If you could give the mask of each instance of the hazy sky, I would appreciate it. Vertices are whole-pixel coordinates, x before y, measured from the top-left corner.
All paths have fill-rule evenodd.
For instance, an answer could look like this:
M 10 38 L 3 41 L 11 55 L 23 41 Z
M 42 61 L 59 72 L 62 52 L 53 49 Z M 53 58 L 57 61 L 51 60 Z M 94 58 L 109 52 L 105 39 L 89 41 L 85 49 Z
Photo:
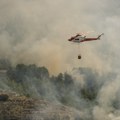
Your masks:
M 100 72 L 104 72 L 109 71 L 114 68 L 114 71 L 119 70 L 119 61 L 118 63 L 120 57 L 119 53 L 120 49 L 119 44 L 120 46 L 120 37 L 119 33 L 120 27 L 120 13 L 119 15 L 120 7 L 120 0 L 70 0 L 72 1 L 66 0 L 51 0 L 53 1 L 47 0 L 0 0 L 0 58 L 9 58 L 13 64 L 19 63 L 32 64 L 34 63 L 40 66 L 45 66 L 49 69 L 51 73 L 55 74 L 60 72 L 69 71 L 74 67 L 88 67 L 99 70 Z M 88 34 L 88 36 L 95 36 L 104 32 L 105 35 L 101 37 L 101 41 L 88 42 L 81 44 L 78 49 L 78 45 L 68 42 L 67 39 L 76 34 L 82 32 L 87 32 L 89 31 L 95 31 Z M 82 59 L 78 61 L 77 57 L 80 52 L 82 56 Z

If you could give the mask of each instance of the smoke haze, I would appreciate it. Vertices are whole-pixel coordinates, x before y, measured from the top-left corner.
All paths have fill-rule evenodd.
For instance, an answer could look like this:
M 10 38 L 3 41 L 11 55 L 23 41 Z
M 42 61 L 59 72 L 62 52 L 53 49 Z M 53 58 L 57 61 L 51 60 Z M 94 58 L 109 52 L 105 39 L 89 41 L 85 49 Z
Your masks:
M 13 0 L 1 0 L 0 3 L 0 58 L 9 58 L 13 64 L 20 63 L 24 63 L 28 64 L 35 63 L 40 66 L 42 65 L 48 68 L 53 75 L 60 72 L 68 71 L 72 68 L 81 66 L 86 67 L 90 67 L 99 70 L 100 72 L 111 71 L 111 65 L 117 67 L 118 65 L 117 58 L 119 58 L 118 52 L 120 47 L 119 46 L 119 30 L 120 26 L 119 21 L 120 17 L 118 12 L 120 8 L 119 7 L 120 1 L 116 0 L 116 2 L 112 0 L 108 1 L 109 0 L 87 0 L 85 1 L 81 0 L 71 1 L 65 0 L 67 1 L 61 0 L 54 1 L 30 0 L 23 0 L 19 1 Z M 69 43 L 67 39 L 73 35 L 79 32 L 85 32 L 88 31 L 97 31 L 88 35 L 95 36 L 103 32 L 105 35 L 101 41 L 89 42 L 82 44 L 78 50 L 77 45 Z M 77 56 L 81 52 L 83 59 L 80 61 L 77 60 Z

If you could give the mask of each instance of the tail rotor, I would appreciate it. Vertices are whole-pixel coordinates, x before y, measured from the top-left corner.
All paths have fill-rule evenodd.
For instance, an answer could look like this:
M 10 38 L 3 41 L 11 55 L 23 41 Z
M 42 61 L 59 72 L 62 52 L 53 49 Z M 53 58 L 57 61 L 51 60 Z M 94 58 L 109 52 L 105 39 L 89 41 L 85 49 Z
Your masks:
M 105 34 L 103 33 L 97 37 L 99 38 L 97 39 L 100 39 L 101 36 Z

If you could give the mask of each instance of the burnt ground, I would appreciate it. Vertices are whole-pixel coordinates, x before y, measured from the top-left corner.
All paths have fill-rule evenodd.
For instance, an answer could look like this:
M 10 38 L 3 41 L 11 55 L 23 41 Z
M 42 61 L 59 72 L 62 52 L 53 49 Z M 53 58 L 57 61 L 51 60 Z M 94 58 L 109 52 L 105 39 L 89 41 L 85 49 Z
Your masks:
M 23 96 L 18 95 L 15 93 L 1 93 L 0 96 L 8 95 L 7 96 L 9 97 L 5 100 L 0 99 L 0 120 L 81 120 L 81 119 L 83 115 L 79 111 L 75 110 L 72 108 L 59 104 L 55 104 L 42 99 L 36 99 L 30 98 Z

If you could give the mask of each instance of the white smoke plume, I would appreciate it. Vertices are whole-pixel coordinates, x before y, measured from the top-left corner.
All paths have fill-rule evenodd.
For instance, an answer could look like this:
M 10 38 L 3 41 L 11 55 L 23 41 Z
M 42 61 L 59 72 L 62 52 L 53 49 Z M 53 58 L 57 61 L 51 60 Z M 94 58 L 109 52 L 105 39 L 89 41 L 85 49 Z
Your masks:
M 108 1 L 108 0 L 90 0 L 82 1 L 84 0 L 77 1 L 79 0 L 73 1 L 63 0 L 51 1 L 45 0 L 47 1 L 37 0 L 23 0 L 19 1 L 13 0 L 1 0 L 0 3 L 0 57 L 9 58 L 12 62 L 14 64 L 23 62 L 27 64 L 31 63 L 35 63 L 40 66 L 43 65 L 47 67 L 53 75 L 54 74 L 66 71 L 74 67 L 84 66 L 99 70 L 100 72 L 104 72 L 111 69 L 111 64 L 114 66 L 118 66 L 117 58 L 119 58 L 119 54 L 117 54 L 119 50 L 119 31 L 118 33 L 120 27 L 119 22 L 119 6 L 120 2 L 117 0 L 115 2 L 112 0 Z M 78 50 L 77 45 L 69 43 L 67 39 L 77 33 L 86 31 L 96 31 L 93 35 L 91 32 L 91 36 L 95 36 L 104 32 L 105 34 L 101 41 L 89 42 L 80 45 Z M 82 60 L 80 61 L 77 60 L 77 56 L 80 52 L 82 55 Z

